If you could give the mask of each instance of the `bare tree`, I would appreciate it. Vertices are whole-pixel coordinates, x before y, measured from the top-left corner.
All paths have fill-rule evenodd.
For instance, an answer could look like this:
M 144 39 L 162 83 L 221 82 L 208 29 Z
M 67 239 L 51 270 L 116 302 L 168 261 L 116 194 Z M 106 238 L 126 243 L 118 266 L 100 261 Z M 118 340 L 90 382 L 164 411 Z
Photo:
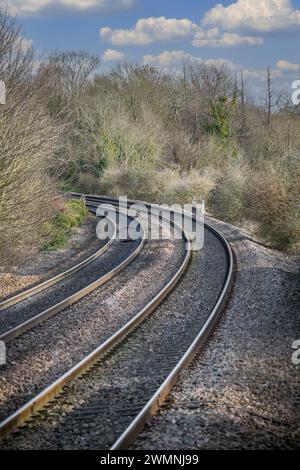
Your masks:
M 271 78 L 271 72 L 270 67 L 268 67 L 267 72 L 267 122 L 268 128 L 270 128 L 271 122 L 272 103 L 272 97 Z
M 49 159 L 59 142 L 60 127 L 49 115 L 45 102 L 45 91 L 42 84 L 37 82 L 33 73 L 33 50 L 28 51 L 27 44 L 23 42 L 20 30 L 16 27 L 15 22 L 2 12 L 0 16 L 0 37 L 2 38 L 0 60 L 1 77 L 7 85 L 7 99 L 5 105 L 0 105 L 0 217 L 1 221 L 0 230 L 0 266 L 7 265 L 12 268 L 13 263 L 19 261 L 21 256 L 28 256 L 33 248 L 39 245 L 44 223 L 52 214 L 51 199 L 54 194 L 55 187 L 47 175 Z
M 189 72 L 189 76 L 192 86 L 210 99 L 215 99 L 227 94 L 231 90 L 233 89 L 234 79 L 231 73 L 225 65 L 221 64 L 210 64 L 210 65 L 203 63 L 193 63 L 188 67 Z
M 66 93 L 71 94 L 80 92 L 87 83 L 92 74 L 96 72 L 100 65 L 100 60 L 97 56 L 84 52 L 67 51 L 62 53 L 55 53 L 50 56 L 49 61 L 49 66 L 54 68 L 54 74 L 60 79 Z
M 241 68 L 240 77 L 241 89 L 240 87 L 241 107 L 241 121 L 240 132 L 242 137 L 245 135 L 247 122 L 246 124 L 246 92 L 244 79 L 244 75 L 243 68 Z
M 0 53 L 3 62 L 3 55 L 8 53 L 11 49 L 11 46 L 15 43 L 17 39 L 20 35 L 20 29 L 16 27 L 15 21 L 8 15 L 6 11 L 0 9 L 0 22 L 1 26 L 0 33 Z

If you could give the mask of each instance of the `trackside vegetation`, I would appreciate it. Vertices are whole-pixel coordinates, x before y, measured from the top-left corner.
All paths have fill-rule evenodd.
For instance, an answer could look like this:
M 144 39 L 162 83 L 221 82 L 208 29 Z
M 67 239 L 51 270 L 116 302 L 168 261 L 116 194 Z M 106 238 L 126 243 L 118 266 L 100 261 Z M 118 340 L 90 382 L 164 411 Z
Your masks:
M 20 263 L 35 250 L 66 247 L 72 227 L 80 225 L 87 214 L 80 203 L 64 202 L 58 194 L 62 190 L 119 195 L 161 203 L 189 203 L 192 196 L 205 198 L 208 210 L 213 216 L 234 224 L 251 223 L 257 236 L 274 248 L 292 251 L 299 249 L 300 231 L 300 107 L 291 104 L 291 91 L 273 89 L 271 72 L 266 70 L 265 95 L 259 103 L 252 98 L 242 71 L 239 75 L 218 62 L 209 65 L 198 62 L 186 62 L 177 73 L 163 71 L 159 68 L 124 63 L 104 73 L 98 58 L 83 51 L 67 51 L 37 60 L 36 52 L 22 39 L 22 32 L 5 10 L 0 10 L 0 79 L 6 83 L 7 104 L 0 106 L 0 265 L 10 267 Z
M 74 228 L 80 227 L 87 216 L 88 212 L 83 201 L 79 200 L 80 201 L 68 201 L 61 205 L 61 209 L 59 211 L 54 217 L 52 221 L 46 222 L 44 224 L 44 236 L 46 240 L 43 246 L 44 249 L 49 250 L 55 250 L 64 248 L 68 246 L 70 236 L 71 236 L 73 227 Z

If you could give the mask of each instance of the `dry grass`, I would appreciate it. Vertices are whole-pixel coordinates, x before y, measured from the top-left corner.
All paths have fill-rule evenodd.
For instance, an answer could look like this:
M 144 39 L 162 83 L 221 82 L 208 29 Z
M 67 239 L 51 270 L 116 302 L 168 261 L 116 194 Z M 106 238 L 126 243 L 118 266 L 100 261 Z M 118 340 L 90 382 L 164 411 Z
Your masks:
M 155 170 L 146 170 L 135 166 L 123 168 L 112 167 L 104 171 L 99 188 L 100 192 L 104 194 L 110 194 L 116 196 L 127 195 L 128 198 L 146 200 L 151 202 L 172 204 L 177 203 L 182 204 L 191 202 L 193 196 L 200 198 L 206 198 L 214 186 L 215 182 L 212 174 L 206 170 L 202 176 L 199 172 L 193 171 L 189 173 L 181 173 L 177 170 L 173 169 Z
M 225 170 L 217 180 L 215 188 L 209 195 L 209 209 L 216 217 L 229 222 L 234 223 L 242 220 L 245 215 L 244 194 L 245 176 L 244 171 L 237 167 L 232 167 L 232 168 Z
M 290 250 L 299 246 L 300 234 L 300 172 L 296 173 L 289 179 L 285 179 L 270 169 L 269 171 L 250 174 L 247 181 L 245 191 L 245 202 L 247 209 L 248 216 L 259 223 L 259 229 L 260 235 L 275 247 L 284 250 Z

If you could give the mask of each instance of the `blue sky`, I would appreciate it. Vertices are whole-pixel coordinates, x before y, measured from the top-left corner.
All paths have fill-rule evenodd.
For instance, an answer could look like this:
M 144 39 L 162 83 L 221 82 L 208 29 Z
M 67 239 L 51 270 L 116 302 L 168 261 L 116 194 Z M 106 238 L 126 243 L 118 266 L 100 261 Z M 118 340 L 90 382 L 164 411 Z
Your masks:
M 176 69 L 185 60 L 224 60 L 234 71 L 243 66 L 248 80 L 254 87 L 263 82 L 264 71 L 268 65 L 272 68 L 275 82 L 280 86 L 290 86 L 292 81 L 300 78 L 300 59 L 299 55 L 300 31 L 300 0 L 114 0 L 7 0 L 12 13 L 17 15 L 25 36 L 30 39 L 38 50 L 46 54 L 53 50 L 87 50 L 102 57 L 102 69 L 106 70 L 123 59 L 156 65 L 166 69 Z

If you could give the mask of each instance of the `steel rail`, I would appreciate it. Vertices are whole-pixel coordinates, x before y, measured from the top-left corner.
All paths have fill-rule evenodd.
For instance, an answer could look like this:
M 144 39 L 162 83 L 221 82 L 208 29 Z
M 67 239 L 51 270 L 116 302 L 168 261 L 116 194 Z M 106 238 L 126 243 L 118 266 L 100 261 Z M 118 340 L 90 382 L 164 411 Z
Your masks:
M 7 299 L 1 302 L 0 303 L 0 311 L 5 309 L 16 304 L 41 291 L 54 285 L 70 276 L 89 264 L 104 253 L 107 250 L 114 240 L 116 233 L 116 227 L 113 221 L 107 218 L 113 229 L 113 234 L 112 238 L 107 241 L 103 247 L 79 263 L 67 270 L 51 278 Z
M 122 341 L 144 321 L 158 306 L 174 288 L 185 272 L 191 259 L 192 254 L 190 240 L 181 227 L 173 222 L 171 222 L 174 227 L 181 231 L 186 242 L 186 253 L 184 259 L 179 268 L 170 280 L 156 296 L 129 321 L 115 333 L 72 368 L 39 393 L 37 396 L 30 400 L 0 423 L 0 437 L 3 439 L 15 429 L 25 422 L 35 413 L 40 410 L 53 398 L 60 392 L 67 383 L 86 372 L 90 367 L 103 358 L 104 355 Z M 162 219 L 168 220 L 163 217 Z
M 230 246 L 226 239 L 221 234 L 211 227 L 210 230 L 218 236 L 226 250 L 228 266 L 227 277 L 220 295 L 210 315 L 193 342 L 162 384 L 141 411 L 112 446 L 110 450 L 117 450 L 126 449 L 136 438 L 146 425 L 158 411 L 162 407 L 174 385 L 179 381 L 181 371 L 186 369 L 193 360 L 200 348 L 204 346 L 219 319 L 231 289 L 233 281 L 233 254 Z
M 117 266 L 105 274 L 95 281 L 56 304 L 23 322 L 11 329 L 0 335 L 0 340 L 6 343 L 18 337 L 42 322 L 57 314 L 67 307 L 72 305 L 102 285 L 106 283 L 127 266 L 136 258 L 144 246 L 146 233 L 142 223 L 141 226 L 141 240 L 136 249 L 124 260 Z M 114 235 L 115 237 L 115 230 Z
M 227 260 L 227 273 L 222 290 L 212 311 L 202 328 L 190 346 L 180 360 L 141 411 L 112 446 L 109 450 L 119 450 L 126 449 L 135 439 L 144 427 L 159 410 L 168 396 L 172 388 L 178 381 L 182 370 L 188 367 L 201 347 L 205 344 L 210 334 L 217 323 L 231 289 L 233 282 L 233 272 L 234 264 L 233 253 L 229 243 L 221 233 L 205 222 L 204 225 L 210 231 L 219 239 L 224 248 Z M 118 200 L 114 198 L 102 198 L 86 195 L 88 201 L 108 201 L 113 204 L 117 204 Z M 140 203 L 150 208 L 151 204 L 140 201 L 136 201 L 129 200 L 127 205 Z M 159 205 L 153 204 L 154 208 Z M 190 216 L 196 221 L 195 217 Z

